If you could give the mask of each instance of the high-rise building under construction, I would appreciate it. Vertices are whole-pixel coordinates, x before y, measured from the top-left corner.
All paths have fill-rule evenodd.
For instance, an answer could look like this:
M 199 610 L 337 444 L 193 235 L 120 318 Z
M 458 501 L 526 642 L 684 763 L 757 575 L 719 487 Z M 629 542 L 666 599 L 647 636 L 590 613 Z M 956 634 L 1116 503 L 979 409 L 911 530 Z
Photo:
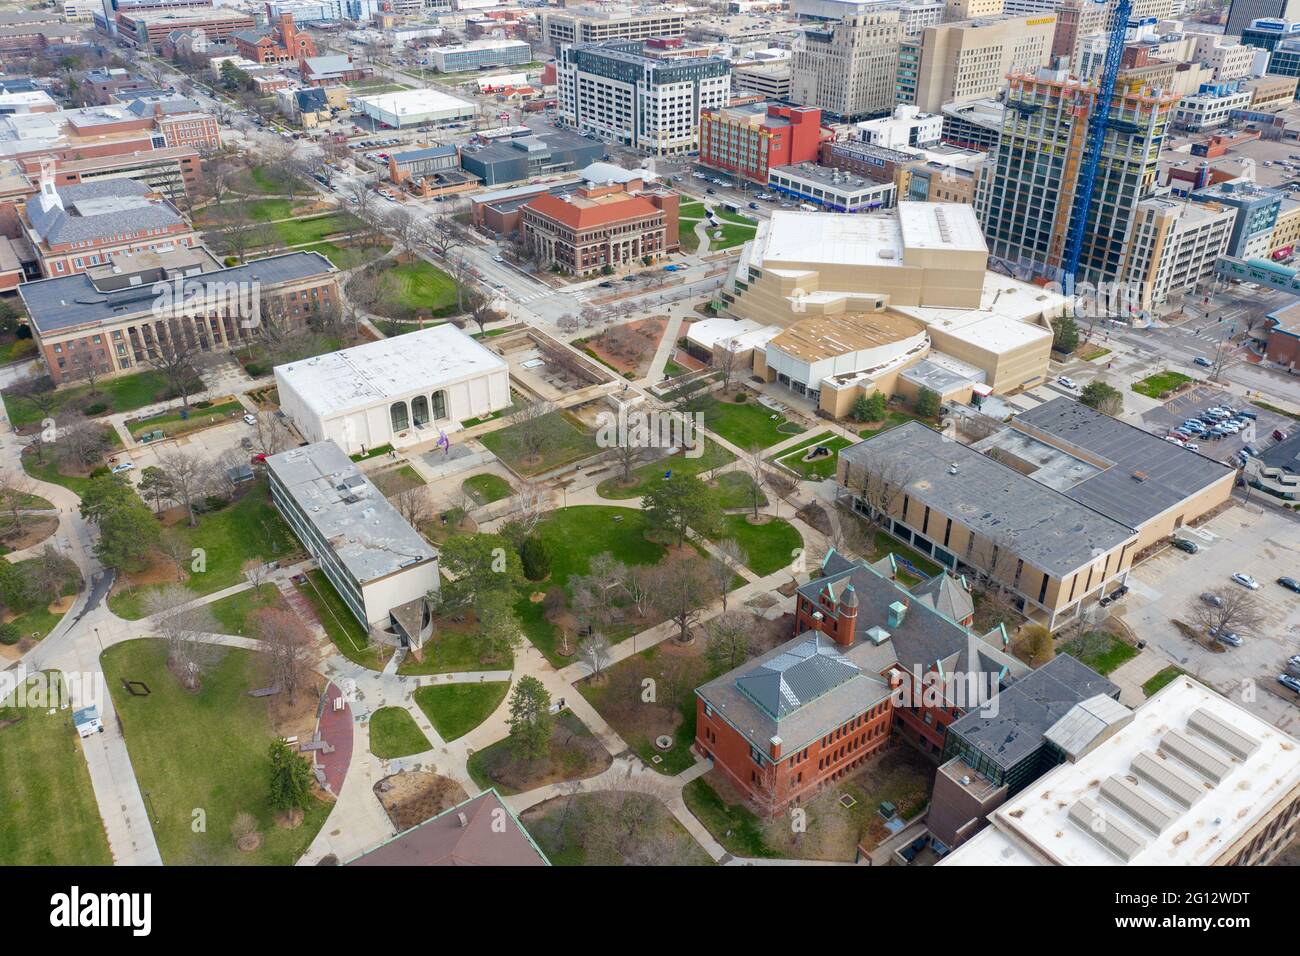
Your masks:
M 1091 114 L 1097 100 L 1097 83 L 1071 78 L 1065 70 L 1044 70 L 1010 75 L 1000 137 L 975 203 L 992 255 L 1018 274 L 1057 278 L 1064 256 L 1073 202 L 1078 194 Z M 1115 91 L 1083 239 L 1077 281 L 1116 281 L 1123 273 L 1136 207 L 1156 183 L 1158 154 L 1178 95 L 1141 85 L 1121 74 Z

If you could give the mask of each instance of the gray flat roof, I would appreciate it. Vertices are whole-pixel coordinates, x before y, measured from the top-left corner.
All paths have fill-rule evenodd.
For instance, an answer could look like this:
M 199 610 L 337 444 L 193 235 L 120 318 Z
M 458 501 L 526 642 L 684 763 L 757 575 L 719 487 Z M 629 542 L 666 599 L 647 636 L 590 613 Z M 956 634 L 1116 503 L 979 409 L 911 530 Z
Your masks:
M 1045 733 L 1079 703 L 1097 695 L 1113 697 L 1120 689 L 1107 679 L 1068 654 L 1062 654 L 1000 692 L 991 707 L 974 709 L 951 724 L 948 731 L 961 737 L 1004 770 L 1015 766 L 1042 746 Z
M 329 441 L 314 443 L 270 456 L 265 460 L 269 470 L 291 497 L 356 581 L 364 585 L 410 566 L 437 558 L 437 552 L 420 536 L 338 446 Z
M 20 284 L 18 291 L 26 306 L 32 323 L 39 333 L 50 333 L 71 328 L 127 318 L 149 312 L 158 295 L 151 285 L 143 285 L 106 292 L 99 291 L 85 272 L 73 275 Z M 187 278 L 187 286 L 191 282 L 204 284 L 254 282 L 268 286 L 332 272 L 334 268 L 323 255 L 313 252 L 293 252 Z
M 1233 473 L 1235 469 L 1062 396 L 1016 416 L 1011 427 L 1028 426 L 1089 455 L 1097 469 L 1077 483 L 1061 488 L 1065 495 L 1134 529 Z
M 1097 555 L 1110 551 L 1134 536 L 1133 529 L 955 440 L 950 439 L 916 421 L 912 420 L 841 451 L 844 461 L 863 465 L 876 460 L 901 460 L 904 464 L 908 494 L 915 500 L 930 505 L 988 540 L 1003 542 L 1023 560 L 1060 578 L 1091 562 Z

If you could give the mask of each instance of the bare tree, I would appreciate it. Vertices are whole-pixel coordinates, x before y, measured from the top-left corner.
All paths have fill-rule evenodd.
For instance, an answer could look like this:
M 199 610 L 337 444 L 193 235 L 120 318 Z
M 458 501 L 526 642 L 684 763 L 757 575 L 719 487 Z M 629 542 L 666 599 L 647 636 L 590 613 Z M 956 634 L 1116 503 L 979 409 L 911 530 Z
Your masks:
M 274 682 L 292 702 L 300 689 L 309 682 L 313 657 L 313 638 L 305 623 L 292 611 L 276 608 L 262 608 L 253 615 L 251 623 L 256 634 L 263 642 Z
M 62 416 L 57 425 L 59 456 L 64 464 L 75 469 L 83 469 L 96 464 L 101 460 L 109 442 L 107 428 L 103 424 L 74 415 Z
M 764 460 L 762 450 L 753 448 L 741 455 L 741 467 L 745 476 L 749 479 L 746 493 L 751 505 L 753 517 L 758 519 L 760 507 L 766 502 L 765 487 L 770 484 L 770 472 Z
M 88 345 L 72 352 L 70 356 L 70 373 L 75 379 L 85 382 L 89 387 L 89 394 L 94 395 L 98 394 L 97 384 L 102 374 L 106 373 L 107 367 L 102 357 L 97 358 L 93 353 L 95 349 Z M 102 346 L 98 351 L 102 352 Z
M 402 490 L 389 498 L 390 503 L 394 506 L 405 521 L 414 528 L 419 528 L 432 520 L 436 513 L 427 486 L 421 485 Z
M 884 529 L 912 481 L 915 473 L 911 462 L 903 456 L 888 456 L 878 453 L 864 452 L 852 462 L 846 460 L 845 487 L 861 500 L 866 510 L 865 519 L 877 526 Z
M 1258 631 L 1267 616 L 1254 591 L 1238 588 L 1222 588 L 1208 593 L 1217 600 L 1213 602 L 1197 599 L 1191 603 L 1190 616 L 1199 629 L 1214 637 L 1224 634 L 1250 635 Z
M 691 629 L 698 621 L 701 608 L 708 600 L 709 584 L 703 560 L 695 557 L 684 557 L 663 562 L 655 566 L 658 572 L 651 598 L 654 608 L 677 626 L 679 643 L 689 643 Z
M 650 608 L 656 577 L 654 566 L 638 565 L 630 569 L 625 586 L 629 597 L 638 615 L 644 617 Z
M 155 369 L 162 373 L 172 391 L 181 396 L 183 408 L 188 412 L 190 395 L 198 378 L 194 363 L 202 351 L 201 344 L 194 335 L 188 319 L 176 316 L 172 316 L 155 325 L 156 344 L 148 353 L 148 362 Z
M 194 599 L 194 594 L 180 584 L 169 584 L 147 593 L 144 600 L 146 613 L 154 630 L 166 643 L 168 650 L 168 664 L 188 690 L 195 691 L 200 687 L 203 675 L 216 663 L 221 653 L 220 647 L 205 640 L 203 635 L 219 632 L 219 626 L 207 606 L 188 606 Z
M 296 444 L 287 424 L 286 420 L 271 412 L 256 412 L 252 438 L 255 451 L 269 456 L 287 450 Z
M 387 216 L 384 221 L 384 225 L 396 241 L 402 252 L 414 256 L 425 239 L 425 222 L 407 209 L 398 209 Z
M 0 510 L 9 515 L 11 523 L 11 532 L 16 535 L 20 535 L 25 527 L 28 519 L 26 512 L 31 506 L 35 485 L 25 472 L 14 470 L 0 473 Z
M 749 558 L 738 543 L 728 538 L 717 543 L 713 555 L 706 565 L 706 570 L 722 601 L 724 614 L 727 611 L 729 592 L 734 579 L 747 564 Z
M 721 392 L 725 394 L 730 388 L 733 382 L 742 369 L 739 359 L 739 354 L 733 346 L 737 344 L 733 338 L 720 342 L 719 351 L 714 353 L 713 365 L 720 374 Z
M 194 507 L 195 500 L 201 497 L 210 486 L 211 468 L 207 462 L 174 446 L 170 446 L 158 453 L 159 464 L 168 476 L 177 498 L 187 511 L 189 525 L 193 528 L 198 522 Z
M 524 535 L 531 534 L 549 509 L 550 503 L 550 495 L 540 483 L 522 479 L 518 484 L 514 500 L 515 511 L 513 517 L 518 523 Z
M 544 400 L 537 400 L 524 405 L 512 414 L 510 421 L 515 440 L 525 461 L 536 460 L 555 434 L 556 419 L 552 416 L 556 411 L 554 404 Z
M 219 208 L 218 225 L 209 232 L 217 249 L 225 255 L 244 263 L 249 251 L 253 248 L 260 234 L 260 224 L 251 218 L 244 204 L 240 203 L 227 203 Z
M 753 633 L 755 621 L 751 615 L 735 612 L 725 612 L 703 624 L 707 640 L 705 655 L 716 671 L 727 671 L 733 669 L 746 661 L 753 652 Z
M 579 658 L 586 666 L 593 680 L 600 680 L 604 671 L 611 661 L 610 644 L 604 636 L 594 632 L 592 635 L 581 641 L 578 647 Z
M 474 268 L 471 261 L 466 257 L 458 255 L 449 255 L 444 257 L 447 265 L 447 271 L 452 278 L 456 288 L 458 304 L 458 314 L 463 314 L 466 310 L 466 302 L 467 294 L 475 294 L 473 284 Z

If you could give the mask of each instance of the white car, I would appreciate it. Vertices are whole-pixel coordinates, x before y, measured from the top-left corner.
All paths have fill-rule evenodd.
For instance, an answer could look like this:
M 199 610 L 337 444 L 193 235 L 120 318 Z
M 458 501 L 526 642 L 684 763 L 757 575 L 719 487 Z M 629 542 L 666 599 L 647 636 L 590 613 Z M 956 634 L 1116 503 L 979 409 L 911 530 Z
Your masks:
M 1236 572 L 1231 575 L 1231 580 L 1236 583 L 1251 590 L 1257 590 L 1260 586 L 1258 582 L 1251 576 L 1242 572 Z
M 112 466 L 110 470 L 111 474 L 119 474 L 132 470 L 136 467 L 133 462 L 124 462 Z
M 1070 378 L 1066 376 L 1061 376 L 1057 379 L 1059 384 L 1064 387 L 1072 390 L 1077 388 L 1076 383 Z
M 1183 444 L 1186 449 L 1194 451 L 1199 451 L 1199 444 L 1195 442 L 1187 442 Z
M 498 263 L 502 263 L 506 260 L 500 255 L 493 255 L 493 261 Z
M 258 422 L 255 416 L 249 413 L 245 413 L 243 416 L 243 420 L 246 424 L 250 425 L 254 425 Z

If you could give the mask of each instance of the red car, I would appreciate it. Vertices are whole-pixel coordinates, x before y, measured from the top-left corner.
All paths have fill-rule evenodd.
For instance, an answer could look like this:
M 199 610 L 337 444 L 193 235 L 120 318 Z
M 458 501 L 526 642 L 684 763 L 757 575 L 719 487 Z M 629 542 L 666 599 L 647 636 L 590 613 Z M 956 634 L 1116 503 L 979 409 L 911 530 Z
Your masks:
M 267 457 L 266 453 L 257 453 L 251 457 L 251 464 L 261 464 L 265 462 Z

